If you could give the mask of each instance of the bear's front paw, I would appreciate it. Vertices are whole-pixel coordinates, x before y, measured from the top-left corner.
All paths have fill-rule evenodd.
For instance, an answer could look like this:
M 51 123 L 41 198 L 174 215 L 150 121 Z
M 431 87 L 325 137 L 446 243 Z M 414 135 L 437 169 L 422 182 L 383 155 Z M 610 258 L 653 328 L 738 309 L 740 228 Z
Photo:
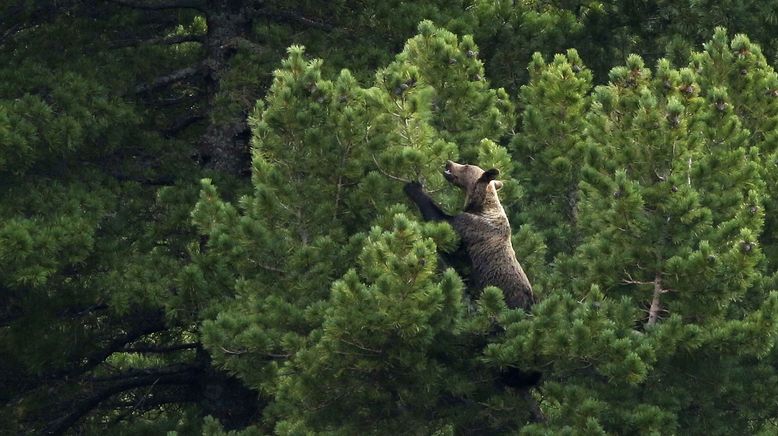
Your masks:
M 422 193 L 423 193 L 423 188 L 420 183 L 416 181 L 412 181 L 405 184 L 403 189 L 406 194 L 412 198 Z

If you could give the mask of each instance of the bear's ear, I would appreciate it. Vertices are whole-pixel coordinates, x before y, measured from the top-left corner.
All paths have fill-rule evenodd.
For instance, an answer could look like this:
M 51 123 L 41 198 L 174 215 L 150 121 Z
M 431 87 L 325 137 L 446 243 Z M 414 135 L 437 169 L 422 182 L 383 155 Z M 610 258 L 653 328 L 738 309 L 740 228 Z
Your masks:
M 498 175 L 499 177 L 500 172 L 495 167 L 484 172 L 480 178 L 479 181 L 489 182 L 496 179 Z
M 503 186 L 503 182 L 499 181 L 494 181 L 494 185 L 496 190 L 500 190 Z

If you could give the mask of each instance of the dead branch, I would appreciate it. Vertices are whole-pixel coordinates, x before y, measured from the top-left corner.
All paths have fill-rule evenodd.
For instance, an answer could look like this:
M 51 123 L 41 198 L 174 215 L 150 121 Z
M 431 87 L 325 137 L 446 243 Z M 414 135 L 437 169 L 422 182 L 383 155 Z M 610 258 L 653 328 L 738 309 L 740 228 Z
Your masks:
M 653 326 L 656 322 L 660 311 L 661 311 L 660 302 L 660 298 L 661 294 L 667 292 L 662 286 L 662 277 L 660 272 L 656 272 L 655 278 L 653 282 L 654 288 L 652 300 L 649 310 L 649 317 L 645 327 Z
M 268 271 L 277 273 L 282 274 L 286 274 L 286 271 L 277 267 L 271 266 L 253 259 L 249 258 L 248 260 L 253 264 L 259 267 Z
M 624 284 L 645 285 L 654 285 L 655 281 L 644 281 L 634 280 L 630 273 L 625 270 L 624 273 L 627 277 L 627 279 L 623 279 L 622 282 Z
M 383 354 L 383 350 L 372 349 L 360 344 L 353 341 L 350 341 L 345 339 L 341 337 L 339 340 L 344 343 L 350 345 L 359 349 L 365 351 L 375 354 Z

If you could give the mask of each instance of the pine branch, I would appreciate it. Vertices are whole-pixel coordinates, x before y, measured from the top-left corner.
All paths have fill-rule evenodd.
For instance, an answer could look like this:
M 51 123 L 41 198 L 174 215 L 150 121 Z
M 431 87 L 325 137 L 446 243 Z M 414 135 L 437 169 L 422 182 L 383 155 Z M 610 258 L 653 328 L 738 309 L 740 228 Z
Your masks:
M 186 93 L 174 96 L 168 98 L 164 98 L 153 101 L 148 101 L 147 104 L 156 108 L 165 108 L 178 105 L 191 105 L 195 102 L 201 99 L 202 94 L 197 92 L 193 92 L 189 93 Z
M 292 355 L 292 353 L 287 353 L 281 354 L 275 353 L 265 352 L 263 353 L 259 353 L 267 357 L 271 360 L 285 360 L 289 359 Z M 224 347 L 220 345 L 220 348 L 225 354 L 238 356 L 249 353 L 249 350 L 231 350 Z
M 229 39 L 223 47 L 227 47 L 235 49 L 240 49 L 251 52 L 258 55 L 262 55 L 267 53 L 267 48 L 246 38 L 239 36 Z
M 165 137 L 174 137 L 183 130 L 187 128 L 193 124 L 204 119 L 205 119 L 205 114 L 188 114 L 176 120 L 171 126 L 164 130 Z
M 153 0 L 149 1 L 139 0 L 109 0 L 113 3 L 135 9 L 152 10 L 177 9 L 183 9 L 185 8 L 198 10 L 204 13 L 206 12 L 206 3 L 200 0 Z
M 11 26 L 3 31 L 0 35 L 0 46 L 7 40 L 18 33 L 33 26 L 24 26 L 19 23 Z
M 136 87 L 135 92 L 139 94 L 151 91 L 168 85 L 188 78 L 196 75 L 202 71 L 201 65 L 198 64 L 177 70 L 164 76 L 161 76 L 155 79 L 150 83 L 139 85 Z
M 89 398 L 74 405 L 72 412 L 48 424 L 43 433 L 56 435 L 61 434 L 68 430 L 70 427 L 97 407 L 104 401 L 115 395 L 137 388 L 153 385 L 185 385 L 196 382 L 197 378 L 193 376 L 192 371 L 173 374 L 163 374 L 161 375 L 151 374 L 144 377 L 134 378 L 115 384 L 96 393 Z
M 131 176 L 118 172 L 111 175 L 119 181 L 130 182 L 135 182 L 145 186 L 171 186 L 175 184 L 176 180 L 173 176 L 162 176 L 157 178 L 151 179 L 144 178 Z
M 129 370 L 113 375 L 101 377 L 89 377 L 84 380 L 93 383 L 103 383 L 107 382 L 125 380 L 144 377 L 158 377 L 166 375 L 171 375 L 178 374 L 195 370 L 197 368 L 191 365 L 181 364 L 176 364 L 165 367 L 161 367 L 134 369 Z
M 164 318 L 161 313 L 148 315 L 137 321 L 140 326 L 136 326 L 128 332 L 119 336 L 111 341 L 103 348 L 93 353 L 87 357 L 85 363 L 76 367 L 60 370 L 45 376 L 48 379 L 56 379 L 74 375 L 83 374 L 104 362 L 109 356 L 122 348 L 127 344 L 132 342 L 146 335 L 157 332 L 162 331 L 166 329 Z
M 258 15 L 280 22 L 295 23 L 305 25 L 305 26 L 321 30 L 330 31 L 336 29 L 333 25 L 312 19 L 291 11 L 261 11 Z
M 205 43 L 206 39 L 206 35 L 188 34 L 186 35 L 176 35 L 168 37 L 160 38 L 156 38 L 144 41 L 141 42 L 144 44 L 172 45 L 189 42 Z
M 18 0 L 14 3 L 7 1 L 5 5 L 0 6 L 0 48 L 8 41 L 18 34 L 27 30 L 37 28 L 42 24 L 54 19 L 59 16 L 65 15 L 71 13 L 74 9 L 80 5 L 80 2 L 71 0 L 60 0 L 56 1 L 48 0 L 39 0 L 35 2 L 31 2 L 22 0 Z
M 179 344 L 167 346 L 138 345 L 124 348 L 118 351 L 120 352 L 129 353 L 166 353 L 183 350 L 198 348 L 201 343 L 186 343 L 182 344 Z
M 149 39 L 128 39 L 113 41 L 110 45 L 111 48 L 117 48 L 136 47 L 142 45 L 172 45 L 189 42 L 204 43 L 206 38 L 205 35 L 200 35 L 191 34 L 187 35 L 176 35 L 169 37 L 165 37 Z
M 167 404 L 191 403 L 196 401 L 196 397 L 193 389 L 188 389 L 173 393 L 154 393 L 152 396 L 152 391 L 155 385 L 151 385 L 145 395 L 141 396 L 137 401 L 129 402 L 128 401 L 111 403 L 108 407 L 110 409 L 116 409 L 129 407 L 130 409 L 116 417 L 109 425 L 111 427 L 122 421 L 134 413 L 138 413 L 142 414 L 146 412 Z
M 85 315 L 91 314 L 95 312 L 104 310 L 109 308 L 108 304 L 104 303 L 97 303 L 86 308 L 79 310 L 73 311 L 72 309 L 67 312 L 72 318 L 76 318 L 81 317 Z

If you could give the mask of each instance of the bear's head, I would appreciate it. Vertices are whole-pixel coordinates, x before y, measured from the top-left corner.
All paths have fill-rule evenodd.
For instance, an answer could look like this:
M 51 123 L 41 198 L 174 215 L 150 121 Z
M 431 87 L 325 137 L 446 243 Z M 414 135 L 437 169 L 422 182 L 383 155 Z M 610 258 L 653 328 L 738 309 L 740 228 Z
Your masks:
M 445 165 L 444 177 L 452 184 L 459 187 L 467 192 L 474 188 L 479 181 L 486 183 L 493 181 L 499 174 L 499 170 L 493 168 L 486 171 L 475 165 L 459 164 L 449 160 Z M 499 190 L 503 186 L 501 181 L 494 181 L 495 188 Z
M 446 163 L 443 175 L 449 182 L 465 191 L 466 197 L 466 209 L 480 209 L 485 199 L 489 192 L 489 185 L 494 187 L 494 195 L 496 199 L 496 191 L 502 187 L 502 182 L 495 180 L 499 174 L 499 170 L 493 168 L 486 171 L 475 165 L 459 164 L 449 160 Z

